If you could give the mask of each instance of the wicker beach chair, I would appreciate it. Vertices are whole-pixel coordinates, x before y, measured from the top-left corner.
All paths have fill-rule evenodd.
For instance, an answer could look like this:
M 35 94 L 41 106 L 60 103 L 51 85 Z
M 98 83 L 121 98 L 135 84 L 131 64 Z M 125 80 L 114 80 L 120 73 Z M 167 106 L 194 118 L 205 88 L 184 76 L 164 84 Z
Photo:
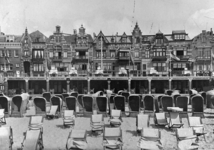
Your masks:
M 88 146 L 86 138 L 86 130 L 81 130 L 73 129 L 69 134 L 68 138 L 67 139 L 66 146 L 66 150 L 83 150 L 87 149 Z
M 197 136 L 194 133 L 193 129 L 191 128 L 178 128 L 176 131 L 177 144 L 177 148 L 180 150 L 197 150 L 199 146 L 196 143 Z
M 29 122 L 29 127 L 28 125 L 29 130 L 39 130 L 43 131 L 43 127 L 44 117 L 42 116 L 31 116 Z
M 161 97 L 162 109 L 163 112 L 168 112 L 167 106 L 168 107 L 173 107 L 173 98 L 170 96 L 163 96 Z
M 17 95 L 18 96 L 14 96 L 12 99 L 11 106 L 11 116 L 14 114 L 19 114 L 21 118 L 22 116 L 22 101 L 23 103 L 22 97 Z
M 4 113 L 4 109 L 0 109 L 0 125 L 2 125 L 6 124 L 5 114 Z
M 183 113 L 187 114 L 188 112 L 188 97 L 186 96 L 178 96 L 175 101 L 176 103 L 176 105 L 175 106 L 183 109 L 183 111 L 179 113 Z
M 75 115 L 74 110 L 64 110 L 63 115 L 63 124 L 64 126 L 71 125 L 75 125 Z
M 153 96 L 151 95 L 145 95 L 144 99 L 143 97 L 144 109 L 144 113 L 148 113 L 146 112 L 150 113 L 154 113 L 155 111 L 155 100 Z
M 63 99 L 63 107 L 66 107 L 66 98 L 70 96 L 68 93 L 62 93 Z
M 103 131 L 104 123 L 104 119 L 102 114 L 95 114 L 91 116 L 91 124 L 92 132 L 99 133 L 101 132 L 99 131 Z
M 82 98 L 83 110 L 84 115 L 93 114 L 93 97 L 86 95 L 85 94 Z
M 21 145 L 22 149 L 23 150 L 36 150 L 40 149 L 40 150 L 44 148 L 43 143 L 43 137 L 42 133 L 43 134 L 41 130 L 29 130 L 25 132 L 24 135 L 23 141 Z
M 203 97 L 204 101 L 204 104 L 206 107 L 207 103 L 206 92 L 204 91 L 198 93 Z
M 11 127 L 2 127 L 4 126 L 0 127 L 0 142 L 1 140 L 0 145 L 0 149 L 3 150 L 12 150 L 13 140 L 13 132 Z
M 46 112 L 46 99 L 42 97 L 36 97 L 35 99 L 34 97 L 34 101 L 35 111 L 36 115 L 39 114 L 44 114 L 45 116 Z
M 165 112 L 161 112 L 159 113 L 155 113 L 154 118 L 155 125 L 162 126 L 164 126 L 168 125 L 166 114 Z
M 77 100 L 76 97 L 72 96 L 67 97 L 65 98 L 66 108 L 69 110 L 73 110 L 75 113 L 76 111 Z
M 163 147 L 161 141 L 161 131 L 160 133 L 159 129 L 147 128 L 143 128 L 141 132 L 141 137 L 138 142 L 137 145 L 141 150 L 163 150 Z
M 52 96 L 51 99 L 51 107 L 54 105 L 58 106 L 57 111 L 57 112 L 61 117 L 62 107 L 62 101 L 61 97 L 57 96 Z
M 199 95 L 196 95 L 191 98 L 192 112 L 192 116 L 196 115 L 196 114 L 202 117 L 204 117 L 204 101 L 203 97 Z
M 162 108 L 161 98 L 165 95 L 159 95 L 157 98 L 159 106 L 159 108 Z
M 150 122 L 150 116 L 147 114 L 138 114 L 136 118 L 136 130 L 139 134 L 143 128 L 149 128 Z
M 73 92 L 69 95 L 72 96 L 73 96 L 77 98 L 79 94 L 77 93 L 79 92 Z
M 108 106 L 108 101 L 107 97 L 102 96 L 98 96 L 96 99 L 96 103 L 98 108 L 98 113 L 101 113 L 106 115 L 107 117 L 108 113 L 107 111 L 109 110 L 107 110 Z
M 125 112 L 125 97 L 120 95 L 116 95 L 114 98 L 114 103 L 115 109 L 120 110 L 122 111 L 120 112 Z
M 125 101 L 128 102 L 128 97 L 131 95 L 129 94 L 131 93 L 127 92 L 124 91 L 120 94 L 125 97 Z
M 179 128 L 183 126 L 184 124 L 182 122 L 178 112 L 170 112 L 169 117 L 169 128 Z
M 10 104 L 7 98 L 8 97 L 2 96 L 0 96 L 0 109 L 4 109 L 4 113 L 7 114 L 11 115 L 10 114 Z
M 117 110 L 113 109 L 112 108 L 110 116 L 110 120 L 108 121 L 110 121 L 110 125 L 115 127 L 119 127 L 121 124 L 123 120 L 122 119 L 122 114 L 121 110 Z
M 128 99 L 129 113 L 139 113 L 140 111 L 140 102 L 141 104 L 140 96 L 136 94 L 133 94 L 129 96 Z
M 122 150 L 123 142 L 122 136 L 122 132 L 121 128 L 113 128 L 105 127 L 104 129 L 103 140 L 103 144 L 104 150 L 109 149 L 117 149 Z
M 189 127 L 193 128 L 194 132 L 197 136 L 204 135 L 204 139 L 205 137 L 205 133 L 206 135 L 205 130 L 204 125 L 203 125 L 201 117 L 193 116 L 189 117 L 188 118 Z

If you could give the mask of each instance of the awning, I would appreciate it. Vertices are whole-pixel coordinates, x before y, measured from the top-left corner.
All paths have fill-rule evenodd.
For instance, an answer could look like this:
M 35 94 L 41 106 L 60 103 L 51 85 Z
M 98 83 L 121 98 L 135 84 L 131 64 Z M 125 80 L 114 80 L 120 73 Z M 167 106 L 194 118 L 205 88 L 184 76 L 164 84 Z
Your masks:
M 168 59 L 166 58 L 154 58 L 153 57 L 152 62 L 159 61 L 166 61 Z

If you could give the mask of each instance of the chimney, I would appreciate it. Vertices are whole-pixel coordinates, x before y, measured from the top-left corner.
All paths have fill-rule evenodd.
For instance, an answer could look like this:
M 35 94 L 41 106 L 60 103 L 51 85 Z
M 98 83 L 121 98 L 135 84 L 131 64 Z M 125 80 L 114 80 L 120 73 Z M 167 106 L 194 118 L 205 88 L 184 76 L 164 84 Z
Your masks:
M 77 30 L 75 29 L 73 31 L 75 32 L 73 32 L 75 36 L 77 34 Z
M 56 33 L 60 33 L 60 26 L 56 26 Z

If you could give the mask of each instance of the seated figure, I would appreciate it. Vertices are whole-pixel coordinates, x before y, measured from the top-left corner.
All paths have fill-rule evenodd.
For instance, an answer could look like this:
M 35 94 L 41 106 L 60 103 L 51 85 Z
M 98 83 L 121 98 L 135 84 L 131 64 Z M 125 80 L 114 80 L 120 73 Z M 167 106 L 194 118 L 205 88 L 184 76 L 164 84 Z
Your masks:
M 78 74 L 76 69 L 73 67 L 71 67 L 69 74 L 69 75 L 73 76 L 77 76 L 77 74 Z
M 49 72 L 50 75 L 54 75 L 53 76 L 58 74 L 58 71 L 56 67 L 55 66 L 51 66 L 51 70 Z
M 118 74 L 120 75 L 118 76 L 126 76 L 127 74 L 127 70 L 123 67 L 121 67 Z
M 103 69 L 102 71 L 101 67 L 98 67 L 95 73 L 95 75 L 103 75 Z

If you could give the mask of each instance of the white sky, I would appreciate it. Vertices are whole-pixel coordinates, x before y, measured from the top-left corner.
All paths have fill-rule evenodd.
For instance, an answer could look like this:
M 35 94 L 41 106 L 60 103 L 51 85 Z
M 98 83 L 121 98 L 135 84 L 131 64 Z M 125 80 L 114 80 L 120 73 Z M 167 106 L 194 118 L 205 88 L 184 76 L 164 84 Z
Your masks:
M 47 36 L 51 35 L 55 30 L 55 25 L 60 25 L 63 32 L 66 33 L 73 33 L 73 29 L 77 29 L 82 25 L 86 28 L 86 32 L 90 34 L 96 33 L 97 35 L 101 29 L 105 35 L 115 35 L 116 33 L 121 34 L 125 32 L 130 35 L 136 22 L 138 23 L 143 35 L 154 34 L 160 29 L 164 34 L 170 33 L 174 30 L 186 30 L 190 37 L 192 38 L 203 30 L 210 30 L 210 28 L 214 28 L 214 0 L 135 0 L 135 10 L 134 7 L 134 0 L 0 0 L 0 21 L 1 31 L 7 34 L 21 35 L 27 26 L 29 33 L 38 30 Z

